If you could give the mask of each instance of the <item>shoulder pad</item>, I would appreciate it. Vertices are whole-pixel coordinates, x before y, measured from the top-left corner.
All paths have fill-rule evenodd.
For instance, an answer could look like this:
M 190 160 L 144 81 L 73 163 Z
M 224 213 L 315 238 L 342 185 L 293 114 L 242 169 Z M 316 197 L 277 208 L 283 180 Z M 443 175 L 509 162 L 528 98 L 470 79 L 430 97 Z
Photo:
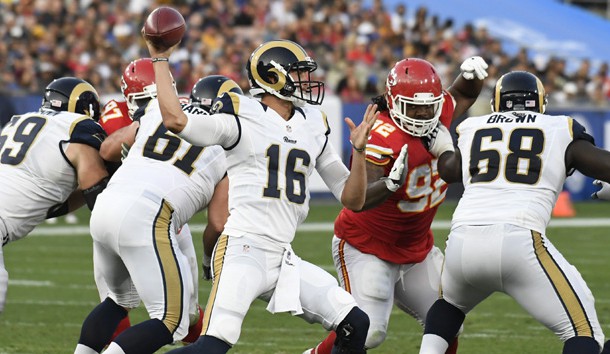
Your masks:
M 211 114 L 219 113 L 223 113 L 235 115 L 239 114 L 240 99 L 240 95 L 232 92 L 225 92 L 220 96 L 214 99 L 212 103 Z
M 87 118 L 75 121 L 70 133 L 70 138 L 69 142 L 75 143 L 79 143 L 83 144 L 88 145 L 98 150 L 100 149 L 101 144 L 107 136 L 105 132 L 102 127 L 91 118 L 87 117 Z
M 568 123 L 570 126 L 570 132 L 573 138 L 573 140 L 579 140 L 579 139 L 588 141 L 595 145 L 594 138 L 586 132 L 586 130 L 584 126 L 583 126 L 574 119 L 570 117 L 568 117 Z

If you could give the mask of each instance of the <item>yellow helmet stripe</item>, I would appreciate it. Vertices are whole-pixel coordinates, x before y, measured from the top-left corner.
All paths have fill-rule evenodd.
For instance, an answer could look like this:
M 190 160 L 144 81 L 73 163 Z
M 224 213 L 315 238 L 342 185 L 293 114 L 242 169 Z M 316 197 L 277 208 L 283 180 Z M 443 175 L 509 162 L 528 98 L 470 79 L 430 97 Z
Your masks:
M 500 110 L 500 95 L 501 87 L 504 76 L 503 74 L 498 80 L 496 84 L 496 87 L 494 95 L 494 110 L 495 112 L 499 112 Z
M 71 112 L 75 112 L 76 106 L 77 103 L 80 96 L 83 92 L 90 91 L 94 93 L 98 98 L 99 96 L 96 90 L 90 84 L 86 83 L 79 83 L 79 84 L 75 86 L 70 95 L 68 105 L 68 111 Z
M 284 40 L 278 40 L 274 41 L 270 41 L 259 46 L 252 55 L 250 62 L 250 71 L 252 74 L 254 80 L 265 85 L 274 90 L 277 91 L 281 90 L 286 84 L 286 78 L 284 74 L 275 69 L 269 70 L 276 72 L 279 79 L 277 83 L 271 83 L 261 77 L 257 69 L 257 65 L 262 54 L 263 54 L 268 50 L 272 48 L 282 47 L 287 49 L 295 55 L 298 61 L 304 61 L 307 57 L 307 53 L 298 45 L 292 41 Z
M 539 97 L 538 96 L 539 111 L 540 113 L 544 113 L 544 100 L 545 92 L 544 87 L 541 81 L 536 77 L 536 80 Z
M 221 85 L 217 93 L 218 96 L 221 96 L 223 93 L 231 91 L 234 88 L 238 88 L 239 90 L 239 86 L 232 80 L 225 80 Z

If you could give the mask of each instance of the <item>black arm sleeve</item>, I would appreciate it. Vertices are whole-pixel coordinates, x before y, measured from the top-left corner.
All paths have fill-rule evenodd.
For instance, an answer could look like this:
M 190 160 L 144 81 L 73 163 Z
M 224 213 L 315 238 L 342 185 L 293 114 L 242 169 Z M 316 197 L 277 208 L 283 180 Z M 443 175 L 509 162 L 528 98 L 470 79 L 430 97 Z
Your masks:
M 107 185 L 110 177 L 105 177 L 93 186 L 87 189 L 83 190 L 83 195 L 87 205 L 90 210 L 93 210 L 97 197 L 105 188 Z

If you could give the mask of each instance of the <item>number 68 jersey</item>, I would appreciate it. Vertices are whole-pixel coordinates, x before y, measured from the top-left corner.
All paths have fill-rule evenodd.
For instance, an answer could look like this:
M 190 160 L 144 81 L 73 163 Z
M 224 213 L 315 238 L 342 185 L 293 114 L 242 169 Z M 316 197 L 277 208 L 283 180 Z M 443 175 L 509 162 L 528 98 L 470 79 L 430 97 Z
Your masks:
M 226 175 L 226 158 L 223 149 L 218 146 L 203 147 L 192 145 L 168 131 L 163 124 L 157 100 L 153 99 L 146 107 L 140 108 L 134 115 L 134 120 L 140 123 L 134 143 L 121 166 L 113 176 L 106 189 L 118 188 L 132 194 L 137 191 L 148 196 L 159 200 L 164 199 L 172 205 L 177 226 L 184 224 L 197 212 L 208 205 L 213 194 L 215 186 Z M 202 109 L 191 106 L 184 106 L 184 110 L 200 115 L 207 113 Z
M 89 117 L 81 114 L 43 110 L 13 117 L 0 133 L 0 217 L 4 222 L 8 230 L 9 240 L 13 241 L 27 235 L 32 229 L 43 221 L 50 207 L 64 202 L 78 186 L 76 172 L 65 154 L 65 150 L 70 143 L 86 144 L 98 150 L 105 137 L 103 129 Z
M 593 139 L 578 122 L 567 116 L 553 116 L 525 111 L 497 113 L 465 119 L 457 128 L 458 146 L 462 155 L 462 175 L 465 191 L 453 216 L 452 227 L 468 224 L 479 225 L 504 223 L 518 225 L 541 233 L 545 232 L 557 196 L 570 172 L 566 170 L 565 159 L 566 149 L 573 140 L 583 139 L 593 142 Z

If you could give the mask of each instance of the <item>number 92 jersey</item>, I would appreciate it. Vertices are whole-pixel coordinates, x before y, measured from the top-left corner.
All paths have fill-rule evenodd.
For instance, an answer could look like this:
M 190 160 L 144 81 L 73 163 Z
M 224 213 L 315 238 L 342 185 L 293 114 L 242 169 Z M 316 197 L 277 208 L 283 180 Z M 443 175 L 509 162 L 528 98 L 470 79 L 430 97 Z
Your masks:
M 198 211 L 207 206 L 213 194 L 215 186 L 226 175 L 226 158 L 223 149 L 218 146 L 203 147 L 192 145 L 181 139 L 167 130 L 163 124 L 157 99 L 153 99 L 144 107 L 135 112 L 133 119 L 140 122 L 135 141 L 122 165 L 112 177 L 107 187 L 109 189 L 115 188 L 124 190 L 132 196 L 135 190 L 158 200 L 165 199 L 172 205 L 177 226 L 183 225 Z M 207 113 L 202 109 L 191 106 L 183 106 L 184 111 L 200 115 Z
M 568 174 L 565 164 L 565 152 L 570 143 L 577 139 L 583 139 L 593 142 L 593 138 L 585 132 L 584 127 L 568 116 L 553 116 L 526 111 L 497 113 L 467 119 L 457 126 L 458 146 L 462 155 L 462 175 L 465 191 L 452 218 L 452 227 L 466 224 L 473 225 L 480 225 L 505 223 L 527 228 L 544 234 L 555 202 Z
M 64 202 L 77 187 L 76 171 L 68 160 L 64 151 L 70 143 L 86 144 L 98 150 L 106 135 L 101 127 L 89 117 L 81 114 L 45 110 L 13 117 L 0 133 L 0 201 L 0 216 L 7 225 L 10 241 L 26 236 L 37 225 L 45 219 L 49 207 Z
M 389 116 L 388 111 L 383 111 L 373 127 L 366 149 L 366 162 L 384 167 L 387 177 L 404 144 L 408 144 L 408 170 L 405 184 L 390 196 L 382 204 L 371 209 L 356 213 L 344 208 L 340 213 L 335 223 L 335 235 L 357 248 L 362 252 L 372 254 L 381 259 L 398 264 L 418 263 L 424 260 L 434 243 L 433 235 L 430 227 L 439 206 L 445 198 L 447 185 L 439 176 L 437 170 L 437 160 L 426 150 L 419 137 L 414 137 L 400 130 Z M 439 122 L 448 127 L 453 116 L 455 101 L 448 92 L 444 91 L 444 102 Z

